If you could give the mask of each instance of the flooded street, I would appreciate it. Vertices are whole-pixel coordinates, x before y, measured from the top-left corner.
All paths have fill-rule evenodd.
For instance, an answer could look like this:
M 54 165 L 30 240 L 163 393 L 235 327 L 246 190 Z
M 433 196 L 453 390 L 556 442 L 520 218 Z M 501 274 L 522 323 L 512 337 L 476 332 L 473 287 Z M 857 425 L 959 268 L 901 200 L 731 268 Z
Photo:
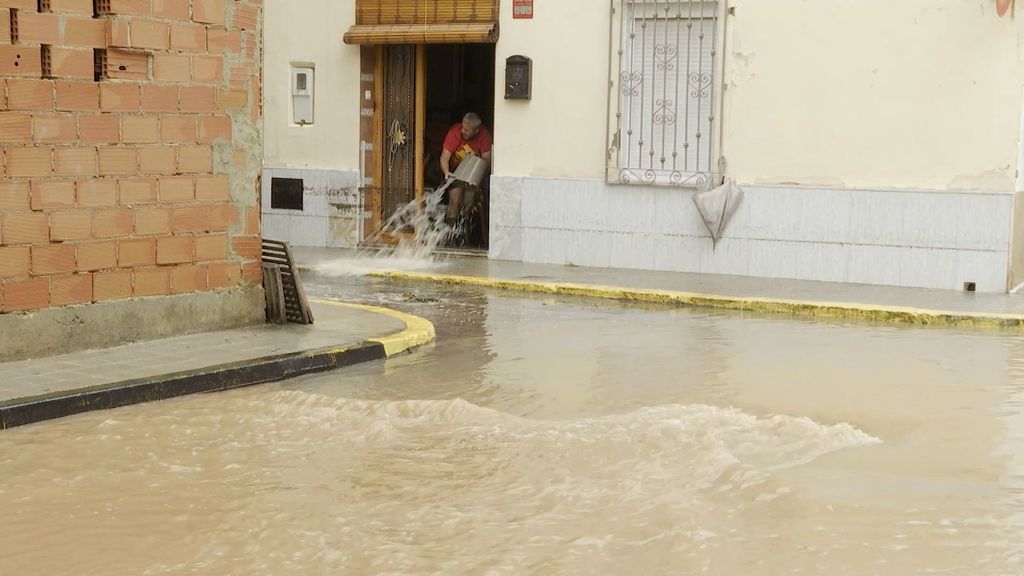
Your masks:
M 310 296 L 387 306 L 428 318 L 437 326 L 437 343 L 400 357 L 276 384 L 96 412 L 2 432 L 0 506 L 0 574 L 545 574 L 946 574 L 1013 575 L 1024 573 L 1024 336 L 1019 331 L 938 329 L 662 308 L 311 274 L 304 279 Z

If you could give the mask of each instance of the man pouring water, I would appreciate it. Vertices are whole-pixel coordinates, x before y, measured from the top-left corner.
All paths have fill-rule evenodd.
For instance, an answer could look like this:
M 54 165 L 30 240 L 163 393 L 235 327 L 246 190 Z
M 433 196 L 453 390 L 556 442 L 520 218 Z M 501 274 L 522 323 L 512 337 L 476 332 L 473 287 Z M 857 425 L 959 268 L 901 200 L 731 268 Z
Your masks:
M 454 172 L 468 156 L 478 156 L 489 163 L 491 159 L 492 137 L 477 113 L 469 112 L 463 118 L 462 122 L 454 125 L 450 128 L 444 140 L 442 153 L 440 157 L 440 165 L 447 181 L 454 177 Z M 475 206 L 475 190 L 460 183 L 453 183 L 448 190 L 449 197 L 446 215 L 446 222 L 453 227 L 457 226 L 460 217 L 469 218 Z

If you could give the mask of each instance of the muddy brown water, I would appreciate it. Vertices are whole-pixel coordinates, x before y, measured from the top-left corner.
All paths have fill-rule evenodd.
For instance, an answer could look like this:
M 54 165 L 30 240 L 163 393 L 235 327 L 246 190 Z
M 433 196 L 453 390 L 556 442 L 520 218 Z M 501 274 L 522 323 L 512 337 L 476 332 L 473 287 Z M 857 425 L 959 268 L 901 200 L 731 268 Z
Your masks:
M 91 413 L 0 433 L 0 574 L 551 574 L 943 574 L 1024 575 L 1024 338 L 1018 331 L 920 328 L 630 306 L 608 303 L 309 275 L 306 288 L 316 296 L 382 304 L 428 317 L 438 327 L 438 343 L 398 358 L 276 384 Z

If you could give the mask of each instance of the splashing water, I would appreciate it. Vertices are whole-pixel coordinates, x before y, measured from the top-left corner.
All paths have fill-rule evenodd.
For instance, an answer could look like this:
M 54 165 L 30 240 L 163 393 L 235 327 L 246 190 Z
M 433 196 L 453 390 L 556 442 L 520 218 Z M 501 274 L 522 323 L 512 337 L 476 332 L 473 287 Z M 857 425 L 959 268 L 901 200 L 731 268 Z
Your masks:
M 442 204 L 447 185 L 425 194 L 423 198 L 414 200 L 398 207 L 395 211 L 369 239 L 369 243 L 375 245 L 361 250 L 356 258 L 345 258 L 319 264 L 316 268 L 318 272 L 330 276 L 364 275 L 370 271 L 384 268 L 410 270 L 423 269 L 433 266 L 435 250 L 446 241 L 462 232 L 461 226 L 453 227 L 445 222 L 446 206 Z M 389 239 L 398 243 L 390 246 L 379 246 Z

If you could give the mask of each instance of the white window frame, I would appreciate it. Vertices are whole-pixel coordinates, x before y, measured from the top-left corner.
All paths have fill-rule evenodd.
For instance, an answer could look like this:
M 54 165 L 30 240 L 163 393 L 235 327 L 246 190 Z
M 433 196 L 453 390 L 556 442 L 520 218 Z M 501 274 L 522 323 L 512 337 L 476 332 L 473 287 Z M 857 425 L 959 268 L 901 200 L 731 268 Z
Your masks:
M 611 0 L 611 15 L 609 29 L 610 43 L 606 180 L 611 183 L 705 188 L 721 183 L 724 161 L 721 157 L 724 53 L 727 0 Z M 668 93 L 652 100 L 637 119 L 635 98 L 649 98 L 652 93 L 644 90 L 643 70 L 637 71 L 634 55 L 639 50 L 655 50 L 659 44 L 652 38 L 645 38 L 642 49 L 636 22 L 647 20 L 654 35 L 659 23 L 665 31 L 666 19 L 678 22 L 680 14 L 682 22 L 693 18 L 695 23 L 711 21 L 713 38 L 702 40 L 708 44 L 711 62 L 703 68 L 707 80 L 700 76 L 700 67 L 694 71 L 692 61 L 690 72 L 698 74 L 695 86 L 681 68 L 686 65 L 674 38 L 662 37 L 660 46 L 668 50 L 668 58 L 662 53 L 651 62 L 659 67 L 657 74 L 677 74 L 686 87 L 679 92 L 700 92 L 707 97 L 697 99 L 708 111 L 700 110 L 700 139 L 694 126 L 688 133 L 678 134 L 678 128 L 673 127 L 672 150 L 661 143 L 666 140 L 665 124 L 675 122 L 683 112 L 697 113 L 692 108 L 680 107 L 673 101 L 680 100 Z M 641 137 L 637 122 L 643 122 L 650 133 L 658 135 L 653 158 L 647 141 L 640 147 Z M 699 150 L 699 162 L 680 158 L 684 152 L 680 147 L 680 139 Z M 676 107 L 670 114 L 657 116 L 655 110 L 663 110 L 668 103 Z M 662 77 L 662 85 L 650 84 L 660 91 L 666 81 Z M 692 54 L 693 45 L 683 51 Z M 689 95 L 686 100 L 688 107 L 692 103 Z

